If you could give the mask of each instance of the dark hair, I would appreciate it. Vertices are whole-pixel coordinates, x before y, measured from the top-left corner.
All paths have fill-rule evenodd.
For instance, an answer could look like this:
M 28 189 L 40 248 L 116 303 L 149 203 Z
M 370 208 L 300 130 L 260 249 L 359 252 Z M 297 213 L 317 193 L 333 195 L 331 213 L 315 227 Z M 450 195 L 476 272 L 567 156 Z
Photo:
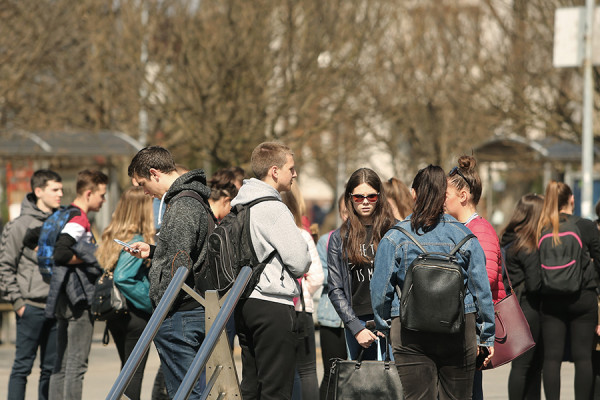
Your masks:
M 415 203 L 411 219 L 411 226 L 413 231 L 418 234 L 420 229 L 423 233 L 433 230 L 437 226 L 444 211 L 444 207 L 447 185 L 447 179 L 442 167 L 431 165 L 419 170 L 413 181 L 412 187 L 415 191 L 416 195 Z
M 477 162 L 475 158 L 471 156 L 464 155 L 458 158 L 458 168 L 461 174 L 457 173 L 448 178 L 451 184 L 459 190 L 467 189 L 471 194 L 471 202 L 476 206 L 480 200 L 482 192 L 482 186 L 481 179 L 476 169 Z
M 34 193 L 36 188 L 41 188 L 41 189 L 45 188 L 50 181 L 58 182 L 62 182 L 61 176 L 57 173 L 51 170 L 47 169 L 41 169 L 34 172 L 30 180 L 31 189 Z
M 78 172 L 76 183 L 76 191 L 77 195 L 82 195 L 86 190 L 96 191 L 99 185 L 103 184 L 106 185 L 108 184 L 108 176 L 102 172 L 98 170 L 86 170 L 88 169 Z
M 545 192 L 543 209 L 538 223 L 536 239 L 539 239 L 542 230 L 549 227 L 552 227 L 553 243 L 556 245 L 560 243 L 559 230 L 559 215 L 562 208 L 568 205 L 570 197 L 574 194 L 571 189 L 566 183 L 551 180 L 548 184 Z
M 254 149 L 251 156 L 251 167 L 256 178 L 261 180 L 266 177 L 271 167 L 276 166 L 280 168 L 284 166 L 287 160 L 287 155 L 293 155 L 293 153 L 288 146 L 277 142 L 263 142 Z
M 394 177 L 392 177 L 387 181 L 383 184 L 386 192 L 386 196 L 393 201 L 401 217 L 402 218 L 406 218 L 411 212 L 414 205 L 414 202 L 407 186 L 400 180 Z
M 526 194 L 520 198 L 514 210 L 510 220 L 501 235 L 501 237 L 506 233 L 512 233 L 516 234 L 516 239 L 514 243 L 511 247 L 511 251 L 517 252 L 523 250 L 530 253 L 536 251 L 537 247 L 536 234 L 539 219 L 543 208 L 544 200 L 542 196 L 535 194 Z
M 343 239 L 343 246 L 350 262 L 354 264 L 368 262 L 368 260 L 361 252 L 360 245 L 365 242 L 366 236 L 366 228 L 358 217 L 352 203 L 352 199 L 351 195 L 356 187 L 361 184 L 365 183 L 374 188 L 379 194 L 379 198 L 376 204 L 372 215 L 373 225 L 371 241 L 376 251 L 379 242 L 386 232 L 394 225 L 395 221 L 393 216 L 379 177 L 376 172 L 368 168 L 360 168 L 353 173 L 347 182 L 344 195 L 344 203 L 346 207 L 348 215 L 348 219 L 342 226 L 340 232 Z
M 228 197 L 232 199 L 237 195 L 238 191 L 237 187 L 235 186 L 235 182 L 236 176 L 231 170 L 226 168 L 216 171 L 208 182 L 211 192 L 210 198 L 216 201 L 223 197 Z
M 160 171 L 164 173 L 170 173 L 176 170 L 176 166 L 170 152 L 166 149 L 160 146 L 149 146 L 139 151 L 133 158 L 128 168 L 128 176 L 133 177 L 136 175 L 141 178 L 150 179 L 150 169 L 152 168 Z

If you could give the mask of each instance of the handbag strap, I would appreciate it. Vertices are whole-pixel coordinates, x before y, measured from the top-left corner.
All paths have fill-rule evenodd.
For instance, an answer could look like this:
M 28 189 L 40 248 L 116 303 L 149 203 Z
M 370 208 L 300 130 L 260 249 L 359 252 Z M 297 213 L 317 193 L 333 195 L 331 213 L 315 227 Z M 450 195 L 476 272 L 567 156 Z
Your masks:
M 514 293 L 514 292 L 510 278 L 508 271 L 505 264 L 506 253 L 508 249 L 512 244 L 512 242 L 507 245 L 499 248 L 502 250 L 500 251 L 501 269 L 500 273 L 502 277 L 505 273 L 507 278 L 507 279 L 510 289 L 510 293 Z
M 385 357 L 383 361 L 387 362 L 391 362 L 391 357 L 389 347 L 389 333 L 385 333 Z M 358 356 L 356 361 L 359 366 L 361 362 L 362 363 L 364 355 L 367 349 L 361 346 Z M 378 340 L 376 344 L 378 347 L 378 352 L 380 352 Z

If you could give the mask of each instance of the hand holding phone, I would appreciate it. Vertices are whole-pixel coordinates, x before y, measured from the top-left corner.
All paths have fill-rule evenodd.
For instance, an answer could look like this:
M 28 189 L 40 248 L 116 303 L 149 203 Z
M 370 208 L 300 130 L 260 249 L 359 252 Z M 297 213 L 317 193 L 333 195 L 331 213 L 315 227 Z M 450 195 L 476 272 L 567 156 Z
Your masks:
M 129 245 L 129 244 L 125 242 L 115 238 L 116 239 L 113 239 L 115 242 L 123 246 L 124 247 L 128 248 L 130 251 L 135 253 L 139 252 L 139 249 L 135 249 Z
M 489 354 L 489 350 L 488 348 L 484 346 L 480 346 L 479 349 L 479 354 L 477 355 L 476 362 L 476 368 L 477 370 L 481 370 L 483 368 L 485 359 L 487 358 Z

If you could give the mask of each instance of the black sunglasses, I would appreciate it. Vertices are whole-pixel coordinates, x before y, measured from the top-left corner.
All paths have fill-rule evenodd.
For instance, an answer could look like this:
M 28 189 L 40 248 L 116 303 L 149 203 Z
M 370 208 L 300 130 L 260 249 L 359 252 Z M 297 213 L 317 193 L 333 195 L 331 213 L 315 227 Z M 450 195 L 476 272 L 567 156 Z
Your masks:
M 461 177 L 462 177 L 469 187 L 469 192 L 472 193 L 472 186 L 468 179 L 461 173 L 460 168 L 456 166 L 449 172 L 449 176 L 451 177 L 457 174 Z

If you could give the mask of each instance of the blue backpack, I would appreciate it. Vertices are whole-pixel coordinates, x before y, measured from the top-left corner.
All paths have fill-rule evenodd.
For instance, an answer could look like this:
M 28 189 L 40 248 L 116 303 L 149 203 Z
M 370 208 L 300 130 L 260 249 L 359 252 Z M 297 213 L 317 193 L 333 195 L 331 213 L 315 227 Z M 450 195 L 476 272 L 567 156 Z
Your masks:
M 48 278 L 52 276 L 54 264 L 54 249 L 57 239 L 70 217 L 70 209 L 65 207 L 61 207 L 46 219 L 41 228 L 38 244 L 37 256 L 39 269 L 42 276 Z

